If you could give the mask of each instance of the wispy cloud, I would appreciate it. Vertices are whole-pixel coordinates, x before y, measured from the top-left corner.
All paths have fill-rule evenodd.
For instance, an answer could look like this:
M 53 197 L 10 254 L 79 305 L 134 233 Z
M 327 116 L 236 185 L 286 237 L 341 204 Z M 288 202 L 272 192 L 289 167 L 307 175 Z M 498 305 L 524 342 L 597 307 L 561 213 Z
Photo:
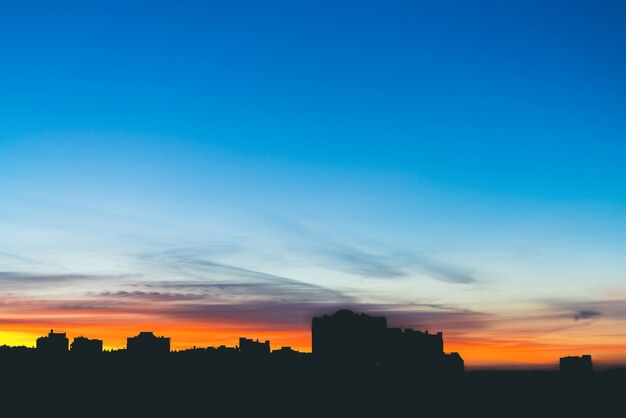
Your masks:
M 107 291 L 96 293 L 89 293 L 88 298 L 101 298 L 126 299 L 130 301 L 155 302 L 169 302 L 192 301 L 201 300 L 205 298 L 203 294 L 156 291 L 127 291 L 122 290 L 118 291 Z
M 193 292 L 157 291 L 125 291 L 90 293 L 76 298 L 61 297 L 53 298 L 42 298 L 19 296 L 0 296 L 0 323 L 13 323 L 18 319 L 28 321 L 65 321 L 69 323 L 79 323 L 96 319 L 103 319 L 113 324 L 119 321 L 131 321 L 137 318 L 157 324 L 163 321 L 185 324 L 194 323 L 228 323 L 235 327 L 263 327 L 279 329 L 286 328 L 308 328 L 313 316 L 333 313 L 337 310 L 347 308 L 360 312 L 388 317 L 390 326 L 404 327 L 450 329 L 474 329 L 484 327 L 484 314 L 479 312 L 433 309 L 426 305 L 364 304 L 356 302 L 348 303 L 329 300 L 325 301 L 297 296 L 275 299 L 268 296 L 260 297 L 231 298 L 224 296 L 217 299 L 209 294 L 197 293 Z
M 325 267 L 370 278 L 390 279 L 404 277 L 409 275 L 409 270 L 416 267 L 424 273 L 436 280 L 452 283 L 468 284 L 478 281 L 470 271 L 452 263 L 436 260 L 422 254 L 418 254 L 392 249 L 385 253 L 376 253 L 339 240 L 330 235 L 313 229 L 293 220 L 282 218 L 275 222 L 277 230 L 289 236 L 289 240 L 294 242 L 298 248 L 310 258 L 315 259 Z
M 622 297 L 617 297 L 613 298 L 606 298 L 586 300 L 575 300 L 553 299 L 545 301 L 548 308 L 567 316 L 574 321 L 579 322 L 577 321 L 595 320 L 600 318 L 608 320 L 626 321 L 626 300 Z
M 13 272 L 0 272 L 0 291 L 5 292 L 17 293 L 32 290 L 45 291 L 46 288 L 78 284 L 87 285 L 97 282 L 109 282 L 125 278 L 132 277 L 131 275 L 100 275 L 78 274 L 37 274 Z
M 172 280 L 149 280 L 145 277 L 114 276 L 86 275 L 44 275 L 6 272 L 0 273 L 0 290 L 11 290 L 0 297 L 0 310 L 6 314 L 3 319 L 13 322 L 20 313 L 46 320 L 58 319 L 79 322 L 102 316 L 152 319 L 156 322 L 167 321 L 245 324 L 280 328 L 309 326 L 311 316 L 331 313 L 338 309 L 347 308 L 376 315 L 388 315 L 391 322 L 399 326 L 427 326 L 436 322 L 455 326 L 479 327 L 482 313 L 434 303 L 384 304 L 362 303 L 357 296 L 303 281 L 189 256 L 179 252 L 158 255 L 162 268 L 172 276 Z M 56 289 L 67 284 L 72 286 L 67 292 L 34 292 L 29 295 L 29 290 L 51 288 Z M 77 292 L 77 283 L 86 284 L 82 293 Z
M 411 258 L 415 264 L 431 277 L 438 280 L 449 283 L 453 283 L 468 284 L 477 282 L 477 280 L 472 273 L 468 270 L 451 263 L 433 260 L 421 255 L 412 255 Z
M 150 288 L 181 289 L 193 290 L 216 298 L 223 294 L 232 297 L 242 297 L 246 296 L 269 297 L 275 300 L 292 300 L 296 298 L 339 303 L 353 301 L 353 297 L 337 290 L 304 281 L 214 261 L 203 257 L 196 251 L 183 250 L 171 251 L 143 255 L 144 259 L 159 260 L 159 269 L 171 272 L 172 280 L 153 280 L 149 282 L 141 282 L 136 285 Z
M 593 318 L 601 315 L 603 314 L 599 311 L 589 310 L 579 310 L 579 311 L 575 313 L 573 317 L 575 321 L 579 321 L 580 320 Z
M 16 254 L 4 252 L 0 252 L 0 258 L 4 258 L 18 261 L 27 265 L 29 265 L 46 266 L 51 267 L 51 265 L 44 263 L 43 263 L 32 258 L 26 257 Z
M 151 261 L 159 271 L 159 278 L 155 279 L 148 276 L 59 275 L 46 275 L 4 272 L 0 276 L 0 311 L 17 313 L 23 312 L 44 318 L 67 318 L 71 321 L 102 314 L 149 318 L 156 322 L 170 321 L 210 323 L 221 322 L 260 324 L 279 327 L 296 324 L 302 325 L 311 312 L 328 311 L 322 307 L 333 307 L 356 302 L 354 297 L 333 289 L 290 278 L 217 262 L 199 257 L 197 253 L 186 251 L 169 251 L 143 256 L 144 261 Z M 69 286 L 66 290 L 58 289 L 65 286 Z

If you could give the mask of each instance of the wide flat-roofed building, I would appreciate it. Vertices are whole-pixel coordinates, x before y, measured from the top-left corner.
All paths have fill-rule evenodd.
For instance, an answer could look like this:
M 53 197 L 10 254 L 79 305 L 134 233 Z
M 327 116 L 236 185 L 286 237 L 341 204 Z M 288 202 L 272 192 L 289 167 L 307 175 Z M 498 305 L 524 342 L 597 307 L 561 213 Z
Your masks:
M 317 361 L 339 365 L 380 366 L 391 368 L 401 368 L 425 372 L 444 372 L 449 373 L 464 372 L 464 361 L 458 353 L 446 354 L 444 351 L 443 336 L 441 332 L 433 333 L 418 331 L 408 328 L 388 328 L 386 317 L 373 317 L 362 313 L 358 314 L 348 310 L 339 310 L 335 314 L 312 318 L 312 355 Z
M 165 354 L 170 352 L 170 338 L 161 336 L 157 337 L 153 332 L 141 332 L 136 336 L 127 338 L 127 352 L 130 354 L 142 354 L 146 355 L 159 354 Z
M 81 336 L 74 338 L 74 340 L 70 346 L 70 352 L 77 354 L 89 354 L 87 355 L 102 353 L 103 349 L 103 341 L 98 339 L 91 339 Z
M 44 353 L 51 354 L 59 354 L 68 352 L 69 340 L 66 335 L 66 333 L 55 333 L 52 328 L 48 335 L 38 338 L 36 342 L 37 350 Z
M 566 373 L 591 373 L 593 369 L 592 360 L 591 355 L 583 355 L 581 356 L 569 356 L 560 358 L 560 371 Z

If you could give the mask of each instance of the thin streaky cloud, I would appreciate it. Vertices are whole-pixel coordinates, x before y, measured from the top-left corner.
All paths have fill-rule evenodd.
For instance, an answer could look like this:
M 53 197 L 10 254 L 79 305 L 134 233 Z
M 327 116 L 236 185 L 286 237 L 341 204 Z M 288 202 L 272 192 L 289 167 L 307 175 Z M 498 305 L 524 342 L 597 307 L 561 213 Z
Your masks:
M 0 272 L 0 290 L 15 292 L 31 289 L 45 290 L 47 286 L 71 285 L 78 284 L 82 286 L 87 286 L 96 282 L 101 283 L 120 280 L 125 278 L 138 277 L 137 275 L 104 275 L 82 274 L 37 274 L 14 272 Z
M 163 253 L 153 254 L 149 257 L 156 258 L 166 267 L 176 272 L 178 276 L 195 278 L 191 283 L 180 279 L 163 282 L 144 283 L 144 285 L 157 287 L 161 285 L 169 287 L 184 286 L 207 290 L 209 289 L 216 290 L 230 289 L 241 293 L 251 289 L 268 294 L 281 295 L 285 293 L 309 293 L 318 298 L 324 298 L 335 301 L 350 301 L 354 299 L 343 292 L 326 287 L 294 279 L 236 266 L 221 263 L 210 260 L 191 257 L 175 252 L 168 251 Z
M 325 267 L 369 278 L 376 278 L 389 279 L 405 277 L 409 274 L 408 268 L 415 266 L 433 279 L 449 283 L 469 284 L 477 282 L 476 278 L 467 270 L 448 262 L 438 261 L 423 255 L 401 253 L 397 251 L 390 251 L 390 254 L 378 254 L 360 249 L 355 246 L 338 240 L 325 233 L 313 229 L 293 220 L 285 218 L 275 218 L 276 229 L 289 235 L 290 240 L 300 244 L 300 249 L 308 256 L 315 258 Z

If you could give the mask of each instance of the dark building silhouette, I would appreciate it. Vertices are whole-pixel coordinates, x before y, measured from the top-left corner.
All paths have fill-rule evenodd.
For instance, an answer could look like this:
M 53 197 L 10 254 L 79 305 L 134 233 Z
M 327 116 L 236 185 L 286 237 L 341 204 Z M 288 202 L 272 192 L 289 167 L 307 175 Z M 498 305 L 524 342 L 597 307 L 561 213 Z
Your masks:
M 410 329 L 391 328 L 387 330 L 384 340 L 384 349 L 383 353 L 386 359 L 387 363 L 394 362 L 398 362 L 414 364 L 431 362 L 435 359 L 441 358 L 444 354 L 442 333 L 431 334 L 427 331 L 423 332 Z
M 170 338 L 161 336 L 159 337 L 155 336 L 152 332 L 141 332 L 136 336 L 127 338 L 127 352 L 130 354 L 140 354 L 144 355 L 165 354 L 170 353 Z
M 223 345 L 218 346 L 220 347 L 208 347 L 207 350 L 211 350 L 216 352 L 232 354 L 238 352 L 237 348 L 235 347 L 230 347 Z
M 265 355 L 270 354 L 270 341 L 261 342 L 257 340 L 255 342 L 254 340 L 241 337 L 239 340 L 239 350 L 243 353 L 247 355 Z
M 27 352 L 34 351 L 34 349 L 30 347 L 24 346 L 9 346 L 5 344 L 4 344 L 0 346 L 0 353 L 11 352 Z
M 51 329 L 48 336 L 40 337 L 37 340 L 36 345 L 39 352 L 50 354 L 60 354 L 68 352 L 69 340 L 66 336 L 66 333 L 56 333 Z
M 464 372 L 464 360 L 458 352 L 453 352 L 451 353 L 446 353 L 444 360 L 444 368 L 447 372 L 452 373 Z
M 276 359 L 282 362 L 288 362 L 293 363 L 299 361 L 303 361 L 311 355 L 308 353 L 304 353 L 293 349 L 289 346 L 284 346 L 279 349 L 273 350 L 271 354 L 272 358 Z
M 89 355 L 102 353 L 103 349 L 103 341 L 98 339 L 91 339 L 81 336 L 76 337 L 70 346 L 70 352 L 83 355 Z
M 590 373 L 593 371 L 592 360 L 591 355 L 584 355 L 580 356 L 569 356 L 560 358 L 560 371 L 566 373 L 573 373 L 577 374 L 584 373 Z
M 358 314 L 348 310 L 339 310 L 335 314 L 312 318 L 312 345 L 314 357 L 320 361 L 342 364 L 365 365 L 377 365 L 386 367 L 411 368 L 427 371 L 463 372 L 464 368 L 463 360 L 458 353 L 446 354 L 444 350 L 442 333 L 431 334 L 427 332 L 415 331 L 411 329 L 389 328 L 385 317 L 372 317 L 362 313 Z
M 285 355 L 290 355 L 294 354 L 296 355 L 303 354 L 298 351 L 293 349 L 289 346 L 284 346 L 279 349 L 275 350 L 272 351 L 272 354 Z
M 42 355 L 41 351 L 49 349 L 67 352 L 67 335 L 53 332 L 37 341 L 37 348 L 0 346 L 0 390 L 3 416 L 22 416 L 26 407 L 29 416 L 52 416 L 59 399 L 71 399 L 73 408 L 82 415 L 195 416 L 214 414 L 253 416 L 263 407 L 278 416 L 291 416 L 305 408 L 307 415 L 358 417 L 403 417 L 411 415 L 441 417 L 503 416 L 516 415 L 532 417 L 620 416 L 624 413 L 623 390 L 626 385 L 626 368 L 593 371 L 591 355 L 561 358 L 561 370 L 472 370 L 464 373 L 463 360 L 458 353 L 446 354 L 442 333 L 388 327 L 385 317 L 374 317 L 345 310 L 313 319 L 314 353 L 300 353 L 285 346 L 268 354 L 270 343 L 241 338 L 238 346 L 201 347 L 169 352 L 169 339 L 148 332 L 129 338 L 128 349 L 104 351 L 97 355 L 81 357 L 72 353 L 99 348 L 99 342 L 79 336 L 73 342 L 68 355 Z
M 383 343 L 387 332 L 387 322 L 385 317 L 373 317 L 363 314 L 356 314 L 349 310 L 340 310 L 330 316 L 314 317 L 312 321 L 312 352 L 316 358 L 327 361 L 341 361 L 376 362 L 380 359 L 384 347 Z

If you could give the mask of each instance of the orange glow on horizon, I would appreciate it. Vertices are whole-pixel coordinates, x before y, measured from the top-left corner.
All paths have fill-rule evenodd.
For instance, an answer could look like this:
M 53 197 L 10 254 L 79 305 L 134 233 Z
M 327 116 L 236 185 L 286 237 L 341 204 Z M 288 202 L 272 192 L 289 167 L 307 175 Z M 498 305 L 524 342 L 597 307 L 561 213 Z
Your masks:
M 267 327 L 251 327 L 247 325 L 227 323 L 185 324 L 173 322 L 162 322 L 157 324 L 136 320 L 134 321 L 98 322 L 62 325 L 58 323 L 36 321 L 11 325 L 4 324 L 0 333 L 0 345 L 22 345 L 34 347 L 38 337 L 46 335 L 52 327 L 57 332 L 67 332 L 70 342 L 77 336 L 102 339 L 106 350 L 126 348 L 126 337 L 136 336 L 140 331 L 152 331 L 157 335 L 171 337 L 171 350 L 180 350 L 195 347 L 221 346 L 237 346 L 239 337 L 263 340 L 270 340 L 272 349 L 289 346 L 299 351 L 311 352 L 311 336 L 309 327 L 282 329 Z M 592 354 L 595 363 L 616 364 L 626 364 L 626 343 L 604 343 L 597 341 L 577 345 L 567 341 L 560 343 L 542 343 L 515 339 L 493 338 L 489 339 L 471 338 L 455 335 L 446 338 L 444 334 L 445 352 L 459 352 L 464 359 L 467 369 L 488 368 L 557 368 L 559 358 L 568 355 Z
M 0 345 L 23 346 L 35 347 L 37 337 L 46 335 L 51 328 L 58 332 L 66 332 L 70 341 L 79 336 L 101 339 L 106 350 L 126 348 L 126 338 L 135 336 L 142 331 L 152 331 L 157 335 L 171 337 L 171 350 L 181 350 L 194 347 L 225 346 L 237 346 L 240 337 L 269 341 L 273 350 L 287 345 L 298 351 L 311 352 L 311 325 L 305 321 L 287 324 L 266 322 L 245 323 L 227 320 L 197 318 L 189 321 L 159 316 L 158 311 L 128 312 L 123 313 L 112 309 L 85 310 L 38 310 L 34 304 L 30 309 L 17 311 L 0 311 Z M 445 352 L 457 352 L 463 357 L 467 368 L 556 368 L 560 357 L 571 355 L 592 354 L 594 364 L 617 365 L 626 364 L 626 337 L 613 321 L 597 321 L 593 327 L 560 327 L 562 322 L 528 318 L 509 318 L 488 323 L 479 331 L 443 330 Z M 20 301 L 14 298 L 10 302 Z
M 126 338 L 135 336 L 142 331 L 151 331 L 160 336 L 171 337 L 171 350 L 181 350 L 194 347 L 225 346 L 238 346 L 240 336 L 264 341 L 269 339 L 273 350 L 285 346 L 289 346 L 298 351 L 311 352 L 311 342 L 310 329 L 277 329 L 269 327 L 253 327 L 228 323 L 187 324 L 175 323 L 157 323 L 138 321 L 134 322 L 112 323 L 72 324 L 64 325 L 60 323 L 33 323 L 14 325 L 3 325 L 0 334 L 0 345 L 21 346 L 35 347 L 37 338 L 46 335 L 51 328 L 56 332 L 66 332 L 70 342 L 76 337 L 80 336 L 101 339 L 105 350 L 126 348 Z

